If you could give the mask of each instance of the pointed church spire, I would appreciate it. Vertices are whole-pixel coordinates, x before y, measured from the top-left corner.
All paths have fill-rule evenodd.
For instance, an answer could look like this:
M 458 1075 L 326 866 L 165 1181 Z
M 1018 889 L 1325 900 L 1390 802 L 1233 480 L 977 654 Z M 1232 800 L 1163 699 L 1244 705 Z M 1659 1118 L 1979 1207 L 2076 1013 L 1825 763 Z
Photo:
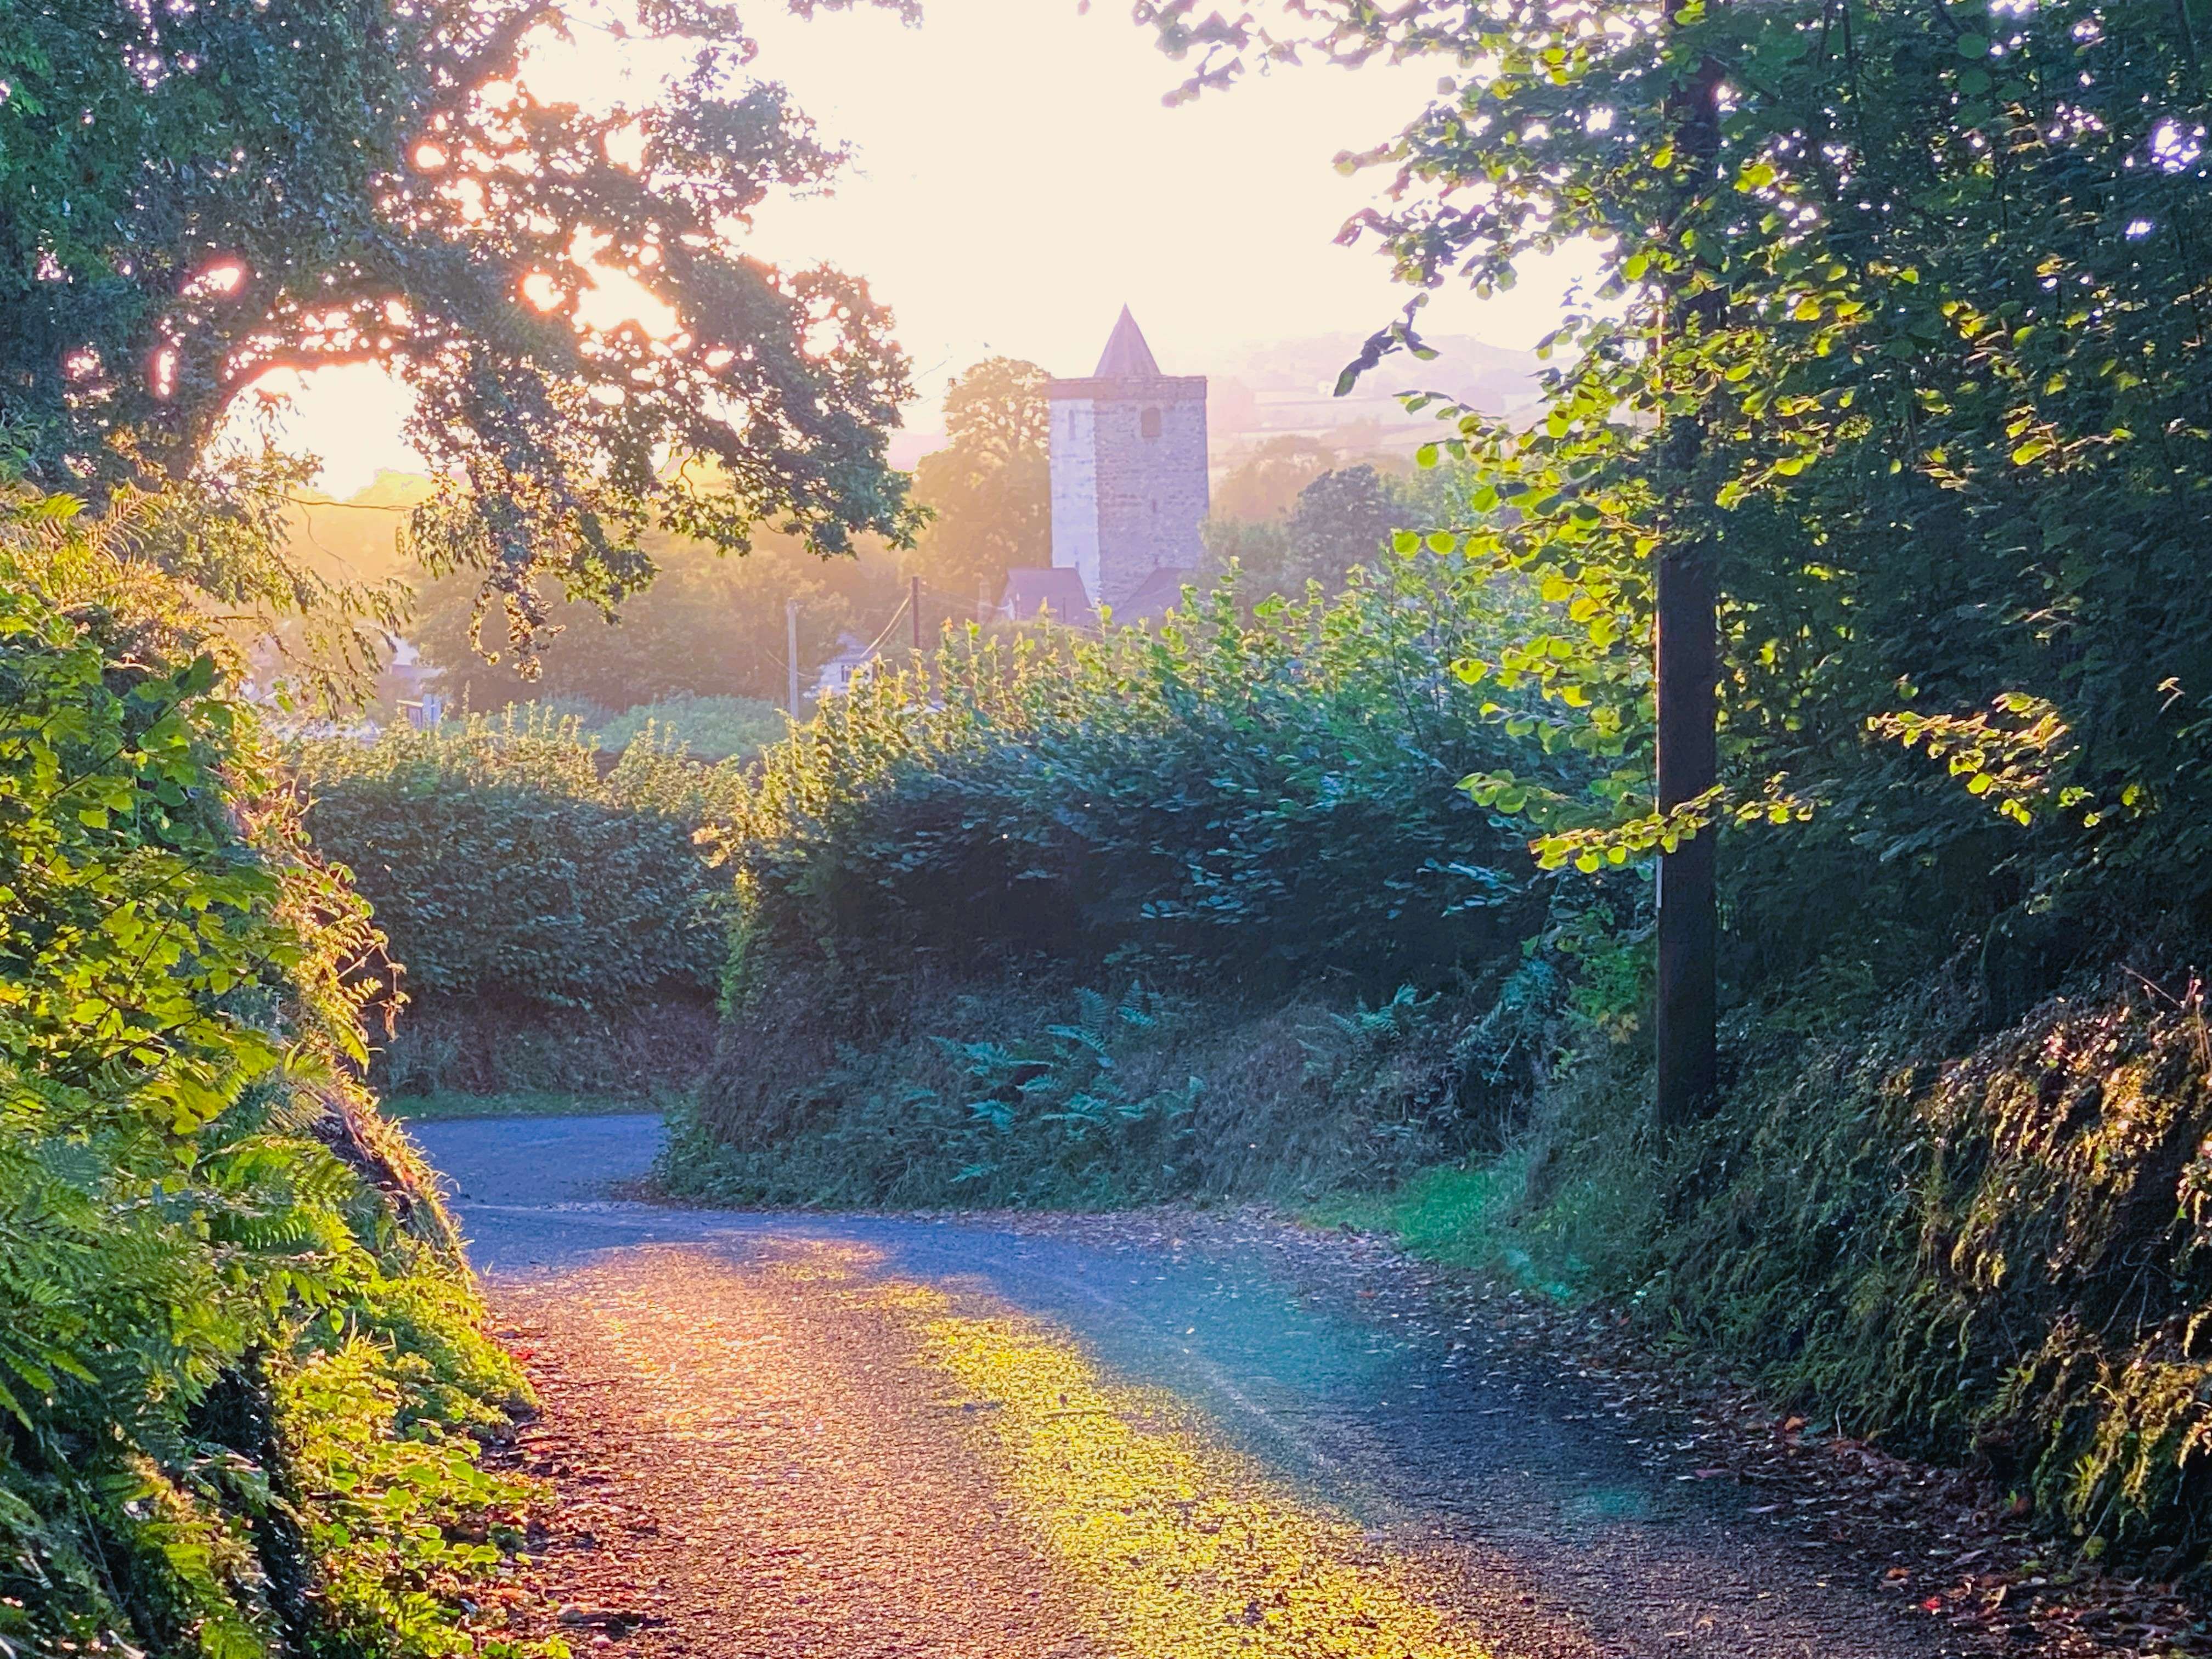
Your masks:
M 1095 379 L 1159 379 L 1163 375 L 1144 337 L 1129 308 L 1124 305 L 1095 372 Z

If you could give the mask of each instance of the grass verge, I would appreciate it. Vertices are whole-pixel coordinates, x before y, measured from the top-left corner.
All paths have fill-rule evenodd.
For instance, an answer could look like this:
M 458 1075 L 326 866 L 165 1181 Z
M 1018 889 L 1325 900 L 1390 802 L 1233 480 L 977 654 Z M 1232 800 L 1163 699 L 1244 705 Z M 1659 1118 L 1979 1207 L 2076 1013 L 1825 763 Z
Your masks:
M 1585 1273 L 1583 1265 L 1571 1256 L 1536 1251 L 1515 1223 L 1531 1185 L 1537 1153 L 1524 1146 L 1486 1159 L 1469 1159 L 1430 1166 L 1388 1192 L 1337 1194 L 1296 1210 L 1300 1219 L 1322 1226 L 1346 1226 L 1385 1237 L 1414 1257 L 1504 1279 L 1563 1301 L 1578 1299 Z

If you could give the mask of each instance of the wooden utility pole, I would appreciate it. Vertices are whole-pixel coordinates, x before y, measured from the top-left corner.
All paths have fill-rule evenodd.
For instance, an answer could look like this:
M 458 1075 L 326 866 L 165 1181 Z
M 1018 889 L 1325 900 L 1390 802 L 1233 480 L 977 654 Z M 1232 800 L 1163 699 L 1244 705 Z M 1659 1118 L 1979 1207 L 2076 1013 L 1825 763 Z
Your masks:
M 909 606 L 912 648 L 918 656 L 923 647 L 923 639 L 921 617 L 921 581 L 918 575 L 910 577 Z
M 799 607 L 797 599 L 787 600 L 787 650 L 788 697 L 788 712 L 794 721 L 799 718 L 799 677 L 797 624 Z
M 1662 538 L 1656 579 L 1654 643 L 1656 712 L 1656 798 L 1662 813 L 1696 799 L 1717 783 L 1717 598 L 1706 533 L 1692 521 L 1692 499 L 1703 442 L 1702 414 L 1695 410 L 1669 412 L 1661 445 L 1672 520 Z M 1717 825 L 1710 825 L 1659 860 L 1655 1028 L 1657 1121 L 1665 1129 L 1691 1122 L 1712 1109 L 1717 1089 Z M 1712 189 L 1720 141 L 1722 66 L 1709 57 L 1669 100 L 1674 117 L 1674 147 L 1687 175 L 1681 216 Z M 1692 329 L 1710 329 L 1725 320 L 1726 294 L 1686 252 L 1674 274 L 1663 325 L 1676 340 Z M 1682 0 L 1668 0 L 1667 20 L 1675 24 Z

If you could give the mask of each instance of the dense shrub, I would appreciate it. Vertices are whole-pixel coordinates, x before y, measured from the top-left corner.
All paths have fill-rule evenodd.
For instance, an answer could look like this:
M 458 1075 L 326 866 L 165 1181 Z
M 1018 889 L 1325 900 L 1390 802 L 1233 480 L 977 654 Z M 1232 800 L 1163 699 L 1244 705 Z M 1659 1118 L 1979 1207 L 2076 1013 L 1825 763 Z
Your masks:
M 577 720 L 536 708 L 497 719 L 477 716 L 424 730 L 395 725 L 370 743 L 330 738 L 302 745 L 295 764 L 308 832 L 319 849 L 348 866 L 404 969 L 409 993 L 424 998 L 500 999 L 551 1010 L 593 1010 L 673 989 L 697 994 L 714 985 L 724 949 L 713 878 L 694 842 L 694 828 L 739 787 L 736 772 L 689 763 L 651 734 L 642 734 L 608 765 Z
M 216 661 L 196 652 L 192 603 L 79 527 L 71 502 L 18 495 L 0 504 L 0 1644 L 15 1651 L 446 1654 L 475 1643 L 465 1591 L 501 1551 L 455 1540 L 513 1519 L 521 1490 L 477 1468 L 471 1433 L 500 1424 L 525 1392 L 519 1373 L 488 1340 L 450 1228 L 407 1146 L 344 1073 L 363 1054 L 356 1018 L 376 937 L 343 882 L 308 858 L 246 708 L 221 694 Z M 487 1631 L 482 1652 L 519 1651 Z
M 1195 1161 L 1155 1146 L 1089 1162 L 1078 1181 L 1042 1148 L 1089 1157 L 1097 1139 L 1065 1112 L 1041 1113 L 1036 1145 L 1004 1146 L 933 1039 L 1010 1048 L 1053 1024 L 1078 987 L 1136 979 L 1171 1001 L 1203 992 L 1211 1022 L 1264 1022 L 1299 998 L 1307 1012 L 1449 986 L 1495 993 L 1546 903 L 1519 838 L 1451 787 L 1460 777 L 1510 752 L 1523 769 L 1571 780 L 1589 762 L 1489 723 L 1449 667 L 1490 644 L 1512 589 L 1486 586 L 1458 562 L 1416 551 L 1357 574 L 1341 597 L 1270 601 L 1247 617 L 1225 584 L 1158 630 L 950 642 L 931 662 L 876 678 L 767 754 L 720 833 L 738 899 L 726 1037 L 702 1090 L 698 1123 L 734 1147 L 733 1192 L 940 1202 L 986 1191 L 1006 1201 L 1098 1202 L 1119 1179 L 1124 1194 L 1250 1183 L 1296 1134 L 1286 1114 L 1275 1121 L 1260 1159 Z M 965 1175 L 976 1135 L 1002 1150 L 992 1176 Z M 1291 1042 L 1274 1091 L 1297 1096 L 1304 1056 Z M 1400 1167 L 1355 1151 L 1332 1162 L 1339 1171 Z M 1189 1082 L 1165 1076 L 1130 1099 L 1166 1099 Z M 1463 1144 L 1449 1135 L 1424 1141 L 1432 1153 Z
M 1480 580 L 1448 560 L 1393 558 L 1337 601 L 1272 602 L 1248 619 L 1224 586 L 1159 629 L 997 642 L 955 641 L 924 667 L 876 678 L 767 754 L 760 777 L 734 799 L 725 842 L 741 898 L 737 961 L 740 993 L 762 972 L 826 971 L 836 990 L 897 982 L 920 963 L 961 972 L 980 957 L 1041 954 L 1085 977 L 1110 963 L 1160 975 L 1203 974 L 1217 987 L 1273 991 L 1334 975 L 1376 993 L 1494 958 L 1528 932 L 1528 860 L 1519 837 L 1452 791 L 1458 778 L 1510 750 L 1528 765 L 1573 774 L 1578 757 L 1528 759 L 1521 742 L 1487 723 L 1448 672 L 1497 625 Z

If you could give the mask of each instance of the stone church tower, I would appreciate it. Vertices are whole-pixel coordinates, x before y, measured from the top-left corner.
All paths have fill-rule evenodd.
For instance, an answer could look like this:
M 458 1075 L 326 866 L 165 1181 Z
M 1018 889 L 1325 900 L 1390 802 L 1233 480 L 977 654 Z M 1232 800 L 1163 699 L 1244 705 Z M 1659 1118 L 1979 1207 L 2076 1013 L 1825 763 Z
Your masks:
M 1163 374 L 1131 313 L 1124 307 L 1092 377 L 1048 381 L 1052 555 L 1054 566 L 1074 568 L 1093 604 L 1124 607 L 1156 572 L 1191 573 L 1202 562 L 1200 526 L 1209 509 L 1206 378 Z

